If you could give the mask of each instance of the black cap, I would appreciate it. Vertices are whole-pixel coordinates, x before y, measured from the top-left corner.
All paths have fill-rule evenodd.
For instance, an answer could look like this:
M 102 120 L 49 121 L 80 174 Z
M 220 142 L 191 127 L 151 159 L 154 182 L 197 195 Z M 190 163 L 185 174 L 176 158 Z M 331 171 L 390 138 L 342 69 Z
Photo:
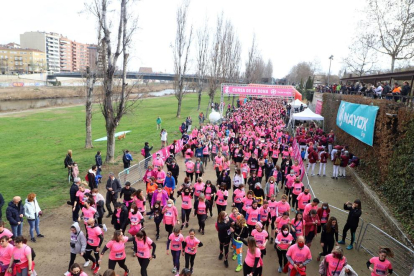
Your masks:
M 125 183 L 125 186 L 131 186 L 131 183 L 129 181 Z

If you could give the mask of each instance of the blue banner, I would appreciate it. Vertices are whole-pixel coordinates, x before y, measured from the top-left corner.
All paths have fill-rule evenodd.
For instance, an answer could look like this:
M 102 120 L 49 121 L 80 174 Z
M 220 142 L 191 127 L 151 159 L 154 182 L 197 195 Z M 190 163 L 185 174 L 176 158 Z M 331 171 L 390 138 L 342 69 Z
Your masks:
M 357 139 L 371 146 L 373 145 L 374 131 L 376 118 L 379 107 L 375 106 L 366 105 L 350 103 L 342 100 L 338 110 L 336 121 L 337 126 L 343 130 Z

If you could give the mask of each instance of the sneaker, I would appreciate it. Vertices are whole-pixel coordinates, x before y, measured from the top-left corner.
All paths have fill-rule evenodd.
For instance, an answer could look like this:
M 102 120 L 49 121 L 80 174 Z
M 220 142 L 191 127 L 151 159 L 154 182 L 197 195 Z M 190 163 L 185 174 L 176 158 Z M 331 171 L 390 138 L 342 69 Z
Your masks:
M 338 180 L 338 177 L 336 177 L 336 180 Z
M 317 259 L 316 259 L 318 263 L 320 261 L 321 257 L 321 253 L 319 253 Z
M 108 213 L 108 216 L 107 214 L 106 218 L 110 218 L 113 214 L 112 213 Z
M 204 230 L 202 230 L 201 235 L 202 235 L 206 234 L 204 232 Z
M 94 274 L 97 274 L 100 269 L 100 267 L 96 267 L 93 271 Z
M 89 259 L 88 261 L 85 262 L 83 266 L 86 267 L 88 267 L 90 263 Z
M 124 272 L 124 276 L 129 276 L 129 270 L 128 270 Z
M 186 221 L 185 227 L 188 228 L 189 227 L 189 223 L 187 222 Z
M 103 224 L 103 227 L 102 227 L 104 231 L 104 232 L 108 232 L 106 231 L 108 230 L 106 224 Z
M 45 236 L 41 234 L 38 234 L 37 237 L 42 238 Z
M 184 226 L 184 224 L 181 225 L 181 230 L 183 230 Z
M 242 265 L 238 265 L 235 270 L 237 272 L 241 271 L 243 268 L 243 266 Z
M 353 249 L 353 245 L 352 244 L 347 247 L 345 248 L 348 250 L 349 250 Z
M 214 214 L 210 213 L 210 217 L 214 216 L 212 215 Z
M 198 230 L 199 234 L 201 231 L 200 227 Z
M 280 266 L 278 269 L 279 274 L 280 273 L 282 273 L 282 268 Z
M 272 243 L 274 239 L 273 238 L 272 236 L 270 239 L 271 244 Z
M 316 175 L 315 174 L 311 174 L 312 177 Z
M 337 244 L 345 244 L 345 241 L 341 240 L 337 242 L 339 243 Z
M 193 268 L 191 268 L 190 271 L 191 274 L 195 273 L 193 272 Z
M 223 258 L 223 254 L 221 252 L 218 258 L 220 260 L 224 259 Z
M 224 264 L 227 269 L 229 265 L 228 263 L 228 260 L 226 260 L 225 259 Z
M 31 238 L 31 241 L 35 243 L 36 241 L 36 239 L 35 238 Z
M 159 240 L 159 235 L 156 235 L 156 240 Z
M 93 263 L 91 269 L 92 270 L 93 270 L 97 267 L 97 263 Z
M 70 275 L 70 272 L 68 271 L 64 273 L 64 276 L 66 276 Z
M 232 260 L 236 260 L 237 258 L 237 254 L 233 254 L 232 259 Z
M 175 266 L 172 270 L 172 273 L 175 273 L 173 274 L 177 273 L 177 270 Z
M 318 177 L 320 177 L 320 174 L 317 174 Z
M 323 176 L 324 177 L 326 177 L 325 173 Z

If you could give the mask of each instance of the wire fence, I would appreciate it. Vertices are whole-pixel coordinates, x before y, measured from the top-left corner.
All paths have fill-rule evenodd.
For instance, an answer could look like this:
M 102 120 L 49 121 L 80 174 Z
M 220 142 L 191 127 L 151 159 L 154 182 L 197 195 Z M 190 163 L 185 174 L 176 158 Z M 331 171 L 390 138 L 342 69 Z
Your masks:
M 414 251 L 395 239 L 391 236 L 376 226 L 372 224 L 368 223 L 365 228 L 362 234 L 361 238 L 357 247 L 358 250 L 363 249 L 368 253 L 373 256 L 378 256 L 378 251 L 380 246 L 388 247 L 392 250 L 394 254 L 394 258 L 390 258 L 393 268 L 395 275 L 400 276 L 412 275 L 409 273 L 414 272 Z
M 142 180 L 146 171 L 147 167 L 152 164 L 151 163 L 152 158 L 151 156 L 144 159 L 142 160 L 138 163 L 126 169 L 125 169 L 118 174 L 118 180 L 119 180 L 122 187 L 124 187 L 126 182 L 130 182 L 132 186 L 133 185 L 138 182 Z

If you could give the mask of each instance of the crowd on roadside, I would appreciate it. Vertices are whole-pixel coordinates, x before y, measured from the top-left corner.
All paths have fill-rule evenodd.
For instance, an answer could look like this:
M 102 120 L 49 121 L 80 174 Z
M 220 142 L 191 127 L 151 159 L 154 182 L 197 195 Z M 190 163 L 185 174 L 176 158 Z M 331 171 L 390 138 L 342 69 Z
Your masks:
M 412 89 L 407 81 L 406 81 L 401 85 L 397 82 L 395 82 L 392 88 L 388 82 L 379 82 L 375 84 L 361 82 L 357 82 L 354 84 L 349 84 L 343 85 L 339 84 L 325 85 L 318 85 L 314 88 L 317 92 L 328 93 L 333 93 L 351 95 L 362 95 L 366 97 L 391 100 L 398 101 L 406 102 L 408 96 L 410 96 Z

